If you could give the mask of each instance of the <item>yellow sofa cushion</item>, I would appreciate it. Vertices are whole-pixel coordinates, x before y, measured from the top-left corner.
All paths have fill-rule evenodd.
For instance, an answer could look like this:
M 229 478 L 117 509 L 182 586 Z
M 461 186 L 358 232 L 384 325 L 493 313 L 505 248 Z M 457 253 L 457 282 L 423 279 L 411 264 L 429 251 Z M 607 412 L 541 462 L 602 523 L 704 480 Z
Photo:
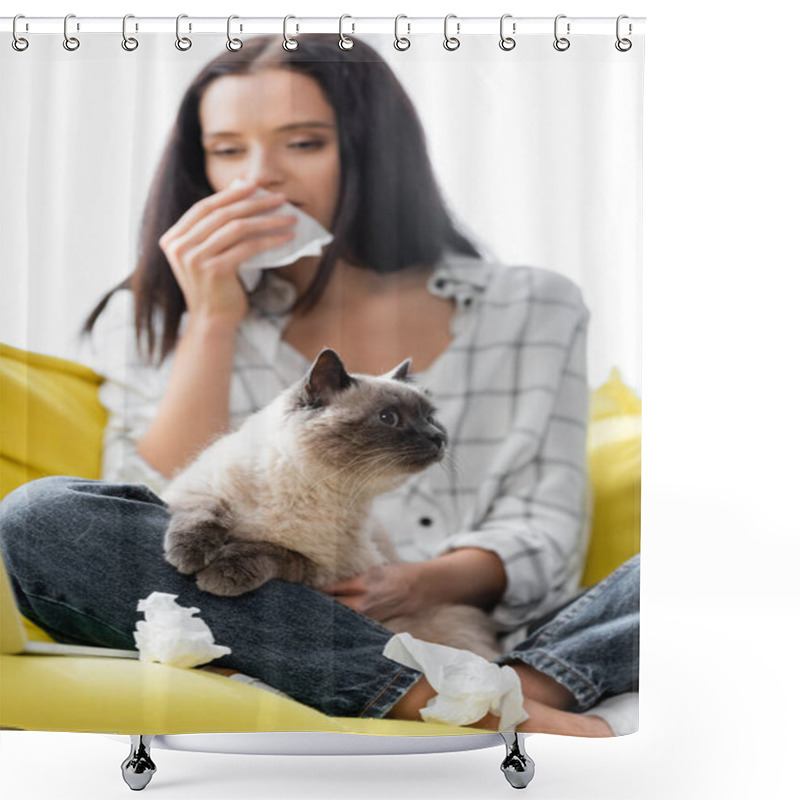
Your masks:
M 27 730 L 135 734 L 283 731 L 306 731 L 397 736 L 438 736 L 480 734 L 485 731 L 441 724 L 392 720 L 330 717 L 293 700 L 204 670 L 179 668 L 124 659 L 28 655 L 1 655 L 0 660 L 0 705 L 2 726 Z
M 623 381 L 617 369 L 613 369 L 607 382 L 592 393 L 590 411 L 590 423 L 587 440 L 589 469 L 594 499 L 591 537 L 582 582 L 585 587 L 602 579 L 640 550 L 641 447 L 641 400 Z
M 27 481 L 48 475 L 72 475 L 89 478 L 100 477 L 103 433 L 106 421 L 106 413 L 98 398 L 98 389 L 102 379 L 85 366 L 58 358 L 28 352 L 0 343 L 0 493 L 0 498 Z

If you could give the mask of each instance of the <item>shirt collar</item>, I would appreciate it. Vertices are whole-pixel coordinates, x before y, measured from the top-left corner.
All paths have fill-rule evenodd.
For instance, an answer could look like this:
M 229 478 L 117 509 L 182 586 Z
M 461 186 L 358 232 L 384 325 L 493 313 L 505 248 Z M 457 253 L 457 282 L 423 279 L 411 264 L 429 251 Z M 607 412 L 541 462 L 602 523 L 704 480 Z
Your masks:
M 435 266 L 433 273 L 428 283 L 428 288 L 432 295 L 444 298 L 454 299 L 459 307 L 469 306 L 477 295 L 484 292 L 490 280 L 492 272 L 492 265 L 479 257 L 450 251 L 445 253 Z
M 493 272 L 491 264 L 479 257 L 448 251 L 436 263 L 426 286 L 430 293 L 440 298 L 454 299 L 459 308 L 469 307 L 476 296 L 485 291 Z M 287 314 L 297 298 L 297 291 L 291 282 L 269 270 L 264 270 L 260 280 L 250 296 L 251 305 L 263 314 L 280 315 Z

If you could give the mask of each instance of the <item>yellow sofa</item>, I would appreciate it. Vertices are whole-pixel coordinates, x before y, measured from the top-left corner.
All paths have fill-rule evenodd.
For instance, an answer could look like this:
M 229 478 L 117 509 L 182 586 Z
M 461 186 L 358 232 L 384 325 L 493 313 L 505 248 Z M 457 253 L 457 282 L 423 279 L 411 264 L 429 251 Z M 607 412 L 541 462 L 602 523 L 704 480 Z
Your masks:
M 481 736 L 486 731 L 427 723 L 328 717 L 299 703 L 213 673 L 121 659 L 3 654 L 0 658 L 0 726 L 28 730 L 118 733 L 132 736 L 207 732 L 308 731 L 395 737 Z M 27 481 L 49 474 L 67 474 L 96 479 L 100 475 L 102 434 L 107 416 L 96 395 L 102 379 L 83 365 L 0 345 L 0 497 Z M 640 402 L 615 371 L 607 383 L 593 393 L 589 448 L 589 464 L 594 493 L 594 525 L 583 582 L 594 584 L 639 549 L 640 437 Z M 46 635 L 28 622 L 28 638 L 46 640 Z

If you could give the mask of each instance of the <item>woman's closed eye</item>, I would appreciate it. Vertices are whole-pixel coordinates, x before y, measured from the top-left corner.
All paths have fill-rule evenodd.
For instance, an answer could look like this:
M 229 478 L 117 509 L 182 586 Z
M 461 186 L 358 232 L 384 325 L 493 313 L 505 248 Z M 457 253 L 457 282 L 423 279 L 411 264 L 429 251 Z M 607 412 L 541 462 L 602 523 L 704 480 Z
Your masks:
M 287 148 L 298 151 L 314 151 L 323 147 L 327 143 L 317 140 L 304 140 L 288 143 Z M 233 157 L 245 154 L 245 148 L 241 147 L 226 147 L 208 151 L 206 155 L 225 158 Z
M 289 147 L 294 149 L 307 150 L 318 149 L 324 145 L 324 142 L 317 140 L 303 140 L 290 143 Z

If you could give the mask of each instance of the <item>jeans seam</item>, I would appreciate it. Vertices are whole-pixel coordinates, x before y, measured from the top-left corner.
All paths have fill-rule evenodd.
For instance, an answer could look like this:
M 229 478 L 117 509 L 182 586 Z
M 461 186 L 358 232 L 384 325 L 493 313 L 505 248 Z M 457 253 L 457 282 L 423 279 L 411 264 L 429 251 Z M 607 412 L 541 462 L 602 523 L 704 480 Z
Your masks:
M 362 710 L 359 715 L 360 718 L 363 718 L 369 710 L 387 691 L 397 680 L 402 675 L 405 670 L 401 669 L 396 672 L 392 677 L 370 701 Z
M 595 704 L 601 695 L 601 693 L 591 680 L 566 663 L 541 649 L 522 652 L 513 652 L 503 657 L 503 661 L 514 660 L 522 661 L 538 671 L 547 675 L 569 690 L 574 696 L 579 708 L 588 708 Z M 576 687 L 569 685 L 550 672 L 553 670 L 575 679 Z
M 74 613 L 86 618 L 119 635 L 130 638 L 132 634 L 126 633 L 89 613 L 80 609 L 74 607 L 67 603 L 47 597 L 33 593 L 26 593 L 26 599 L 34 599 L 52 605 L 67 609 Z M 43 623 L 41 624 L 51 630 L 57 630 L 54 626 Z M 39 624 L 32 620 L 35 624 Z

